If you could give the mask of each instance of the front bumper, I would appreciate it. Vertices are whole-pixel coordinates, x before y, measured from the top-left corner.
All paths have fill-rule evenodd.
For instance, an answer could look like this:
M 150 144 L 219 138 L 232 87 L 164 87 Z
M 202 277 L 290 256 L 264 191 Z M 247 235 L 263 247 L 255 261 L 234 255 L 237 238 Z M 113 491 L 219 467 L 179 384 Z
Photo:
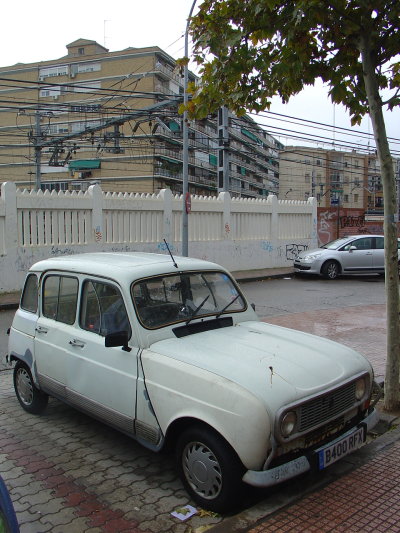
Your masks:
M 245 483 L 257 487 L 268 487 L 276 485 L 306 472 L 311 469 L 311 458 L 316 455 L 314 451 L 299 457 L 282 465 L 263 471 L 256 471 L 248 470 L 242 478 Z M 340 437 L 343 438 L 348 434 L 352 433 L 356 429 L 364 426 L 366 430 L 365 434 L 373 428 L 379 422 L 379 414 L 374 408 L 371 413 L 359 424 Z M 324 447 L 328 447 L 334 443 L 336 439 L 325 444 Z
M 322 263 L 319 261 L 315 261 L 312 263 L 304 263 L 295 260 L 294 265 L 294 271 L 298 273 L 310 274 L 314 274 L 319 275 L 321 271 L 321 267 Z

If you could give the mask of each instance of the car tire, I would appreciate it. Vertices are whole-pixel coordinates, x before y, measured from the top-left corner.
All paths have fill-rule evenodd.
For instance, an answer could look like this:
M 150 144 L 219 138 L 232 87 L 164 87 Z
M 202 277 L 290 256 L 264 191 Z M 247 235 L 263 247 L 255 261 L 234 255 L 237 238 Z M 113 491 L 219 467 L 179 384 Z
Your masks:
M 227 512 L 235 506 L 241 494 L 242 483 L 241 479 L 245 470 L 238 456 L 228 443 L 217 433 L 210 428 L 203 426 L 194 426 L 185 430 L 180 436 L 177 443 L 176 454 L 178 471 L 184 486 L 194 501 L 203 508 L 220 513 Z
M 27 365 L 19 361 L 15 365 L 13 377 L 14 387 L 17 398 L 21 406 L 28 412 L 32 414 L 39 414 L 43 412 L 47 405 L 48 401 L 48 395 L 39 390 L 35 385 L 33 381 L 32 375 Z
M 331 280 L 335 279 L 339 276 L 340 272 L 340 266 L 338 262 L 333 260 L 329 260 L 324 263 L 321 269 L 321 272 L 324 278 L 327 279 Z

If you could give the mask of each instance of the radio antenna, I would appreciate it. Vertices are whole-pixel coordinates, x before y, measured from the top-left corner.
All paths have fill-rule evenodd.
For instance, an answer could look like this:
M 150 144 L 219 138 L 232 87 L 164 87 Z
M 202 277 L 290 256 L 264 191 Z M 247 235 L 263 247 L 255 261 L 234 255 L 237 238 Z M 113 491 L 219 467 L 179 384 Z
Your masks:
M 178 268 L 178 266 L 171 252 L 168 244 L 165 238 L 163 239 L 167 249 L 173 262 L 175 268 Z

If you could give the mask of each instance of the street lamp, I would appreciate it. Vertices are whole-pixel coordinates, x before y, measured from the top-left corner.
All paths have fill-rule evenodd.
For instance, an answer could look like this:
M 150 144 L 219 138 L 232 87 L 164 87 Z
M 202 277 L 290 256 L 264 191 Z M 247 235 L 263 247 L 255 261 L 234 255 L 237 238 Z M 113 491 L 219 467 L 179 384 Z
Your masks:
M 183 99 L 184 107 L 182 132 L 183 136 L 183 195 L 182 218 L 182 255 L 187 258 L 188 254 L 188 199 L 189 195 L 188 184 L 188 134 L 188 120 L 186 107 L 188 102 L 188 95 L 187 91 L 188 79 L 188 61 L 185 60 L 184 69 L 184 78 Z M 188 36 L 191 17 L 197 0 L 193 0 L 187 21 L 185 33 L 184 50 L 184 57 L 188 60 Z

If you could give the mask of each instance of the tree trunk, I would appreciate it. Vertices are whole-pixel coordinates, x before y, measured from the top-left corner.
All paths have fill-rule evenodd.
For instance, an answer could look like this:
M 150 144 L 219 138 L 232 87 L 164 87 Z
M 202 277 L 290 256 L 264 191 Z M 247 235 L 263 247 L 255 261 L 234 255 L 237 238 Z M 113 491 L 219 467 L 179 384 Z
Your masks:
M 384 405 L 386 410 L 391 410 L 400 407 L 399 363 L 400 359 L 400 327 L 399 314 L 400 310 L 398 260 L 397 225 L 397 206 L 395 178 L 392 158 L 390 152 L 382 110 L 382 101 L 380 97 L 372 51 L 369 42 L 368 31 L 361 37 L 360 46 L 364 80 L 369 107 L 369 113 L 373 128 L 375 141 L 379 158 L 383 183 L 384 209 L 385 264 L 386 309 L 387 313 L 387 354 L 385 380 L 385 390 Z

